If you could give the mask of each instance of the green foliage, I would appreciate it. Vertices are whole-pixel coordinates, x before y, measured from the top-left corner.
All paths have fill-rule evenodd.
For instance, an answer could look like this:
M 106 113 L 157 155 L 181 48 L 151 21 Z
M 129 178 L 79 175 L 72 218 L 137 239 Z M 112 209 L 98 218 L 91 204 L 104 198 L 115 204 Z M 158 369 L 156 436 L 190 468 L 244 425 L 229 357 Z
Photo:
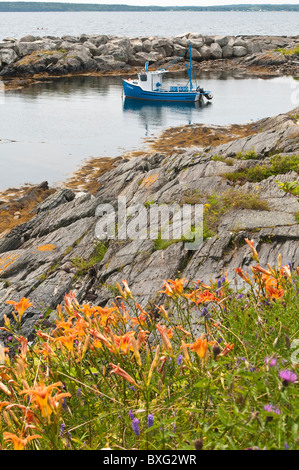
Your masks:
M 275 49 L 276 52 L 279 52 L 283 54 L 284 55 L 288 55 L 286 56 L 293 55 L 299 55 L 299 45 L 292 49 L 288 49 L 282 48 Z
M 221 219 L 225 214 L 232 210 L 244 209 L 259 210 L 269 210 L 268 202 L 264 200 L 257 194 L 251 193 L 233 189 L 230 189 L 219 195 L 215 194 L 208 197 L 208 202 L 205 206 L 204 216 L 204 220 L 207 229 L 211 236 L 216 233 Z
M 277 181 L 276 182 L 281 189 L 285 192 L 293 195 L 299 198 L 299 183 L 297 182 L 288 182 L 284 183 Z
M 225 157 L 220 155 L 214 155 L 212 158 L 213 161 L 219 161 L 224 163 L 229 166 L 233 166 L 234 164 L 234 159 L 229 157 Z
M 242 152 L 238 152 L 235 157 L 236 159 L 245 160 L 249 160 L 254 159 L 252 160 L 258 159 L 258 156 L 254 150 L 244 153 Z
M 262 165 L 258 164 L 254 167 L 240 170 L 232 173 L 226 173 L 221 176 L 233 182 L 237 182 L 241 184 L 247 182 L 259 182 L 271 176 L 275 175 L 284 174 L 293 171 L 299 173 L 299 155 L 287 156 L 276 155 L 272 157 L 271 156 L 269 164 L 264 164 Z
M 73 265 L 76 269 L 76 277 L 79 277 L 87 273 L 90 269 L 94 268 L 97 264 L 101 262 L 104 257 L 106 253 L 108 248 L 106 243 L 102 242 L 99 242 L 95 247 L 95 249 L 93 255 L 88 259 L 84 259 L 80 257 L 75 258 L 71 260 L 71 261 Z

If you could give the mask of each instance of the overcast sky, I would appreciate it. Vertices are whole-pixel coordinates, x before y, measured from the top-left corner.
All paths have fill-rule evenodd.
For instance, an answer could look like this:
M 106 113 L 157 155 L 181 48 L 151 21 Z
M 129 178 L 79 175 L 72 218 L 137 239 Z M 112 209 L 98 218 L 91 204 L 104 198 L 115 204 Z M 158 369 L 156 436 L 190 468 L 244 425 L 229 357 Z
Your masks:
M 148 6 L 152 5 L 165 6 L 202 6 L 221 5 L 244 4 L 298 4 L 298 0 L 273 0 L 269 1 L 265 0 L 101 0 L 103 1 L 95 0 L 31 0 L 34 1 L 46 1 L 55 2 L 82 3 L 105 4 L 121 4 L 139 6 Z M 5 0 L 8 1 L 16 1 L 14 0 Z M 27 0 L 20 0 L 23 1 L 29 1 Z

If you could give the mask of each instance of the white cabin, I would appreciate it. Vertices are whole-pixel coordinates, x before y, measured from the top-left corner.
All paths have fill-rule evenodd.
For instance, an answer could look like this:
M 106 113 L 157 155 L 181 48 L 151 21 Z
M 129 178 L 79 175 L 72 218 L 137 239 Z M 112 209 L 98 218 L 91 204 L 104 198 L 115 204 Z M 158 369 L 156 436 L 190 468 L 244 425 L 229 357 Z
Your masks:
M 143 89 L 141 90 L 148 91 L 160 91 L 162 87 L 163 75 L 166 72 L 163 70 L 158 70 L 156 71 L 149 71 L 143 72 L 138 74 L 138 86 Z

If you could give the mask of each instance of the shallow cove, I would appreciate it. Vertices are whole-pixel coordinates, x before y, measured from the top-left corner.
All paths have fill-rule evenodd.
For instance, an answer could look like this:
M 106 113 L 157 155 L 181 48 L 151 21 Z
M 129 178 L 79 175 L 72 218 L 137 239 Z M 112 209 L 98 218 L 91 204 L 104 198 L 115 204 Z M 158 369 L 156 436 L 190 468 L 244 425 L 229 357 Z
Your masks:
M 51 184 L 61 182 L 73 172 L 84 159 L 91 157 L 114 157 L 131 150 L 142 147 L 144 138 L 156 135 L 167 127 L 197 123 L 226 125 L 232 123 L 241 124 L 288 111 L 294 106 L 292 99 L 297 82 L 292 77 L 260 78 L 222 72 L 203 72 L 197 76 L 197 83 L 214 94 L 213 102 L 203 106 L 191 104 L 162 104 L 123 99 L 121 77 L 96 77 L 88 76 L 61 78 L 40 82 L 28 88 L 6 92 L 1 108 L 0 123 L 0 190 L 25 183 L 39 183 L 45 179 Z M 187 81 L 187 75 L 168 74 L 165 83 L 176 84 L 178 81 L 183 84 Z

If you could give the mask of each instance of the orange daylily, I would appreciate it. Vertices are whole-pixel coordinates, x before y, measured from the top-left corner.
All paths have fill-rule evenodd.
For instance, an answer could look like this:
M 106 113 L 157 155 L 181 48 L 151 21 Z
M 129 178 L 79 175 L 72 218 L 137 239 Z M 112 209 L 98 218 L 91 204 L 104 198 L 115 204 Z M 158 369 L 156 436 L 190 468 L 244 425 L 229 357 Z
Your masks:
M 101 341 L 106 347 L 111 348 L 112 346 L 112 345 L 108 338 L 101 333 L 99 332 L 95 329 L 90 329 L 89 332 L 90 334 L 96 338 L 96 339 Z
M 258 254 L 255 247 L 254 246 L 254 241 L 252 240 L 248 240 L 250 239 L 245 238 L 245 242 L 247 243 L 250 248 L 252 252 L 252 257 L 255 261 L 259 262 L 259 259 Z
M 126 354 L 132 349 L 132 345 L 131 342 L 132 338 L 135 334 L 135 332 L 134 331 L 130 331 L 121 336 L 119 336 L 113 335 L 113 341 L 115 342 L 116 348 L 121 350 L 122 351 Z
M 44 384 L 39 385 L 35 385 L 34 389 L 27 389 L 23 390 L 18 394 L 31 395 L 32 397 L 32 402 L 36 402 L 41 411 L 43 417 L 47 417 L 49 418 L 52 413 L 57 406 L 57 402 L 64 397 L 69 397 L 72 395 L 69 393 L 64 393 L 56 394 L 55 397 L 51 397 L 51 390 L 55 389 L 59 389 L 63 384 L 61 382 L 57 382 L 46 387 Z
M 168 331 L 166 326 L 165 325 L 161 326 L 160 323 L 156 325 L 156 327 L 159 332 L 161 336 L 163 346 L 166 351 L 172 355 L 172 346 L 169 340 Z
M 137 343 L 138 348 L 140 348 L 142 344 L 145 344 L 148 336 L 149 335 L 149 331 L 143 330 L 141 330 L 138 332 Z
M 35 439 L 42 438 L 42 436 L 38 435 L 32 435 L 25 438 L 24 439 L 21 432 L 18 437 L 16 434 L 14 434 L 9 432 L 5 432 L 3 433 L 4 441 L 9 441 L 13 442 L 14 450 L 23 450 L 26 445 L 31 441 Z
M 23 336 L 21 336 L 16 338 L 21 344 L 21 356 L 23 359 L 27 359 L 26 358 L 27 353 L 28 339 Z
M 245 272 L 244 274 L 244 271 L 240 268 L 234 268 L 235 272 L 246 282 L 251 285 L 252 284 L 250 279 L 247 273 Z
M 183 293 L 184 288 L 183 287 L 185 282 L 189 282 L 184 278 L 181 279 L 176 279 L 174 280 L 168 279 L 168 282 L 164 281 L 163 287 L 165 288 L 165 291 L 158 291 L 165 294 L 171 297 L 180 297 Z
M 283 289 L 279 289 L 274 287 L 271 285 L 267 285 L 266 287 L 266 291 L 269 297 L 273 298 L 278 299 L 284 296 L 284 292 Z
M 208 290 L 200 291 L 199 289 L 195 291 L 194 290 L 191 294 L 187 294 L 186 297 L 187 297 L 198 305 L 200 303 L 212 301 L 218 301 L 218 298 Z
M 282 275 L 290 279 L 292 278 L 291 271 L 289 265 L 284 265 L 286 266 L 282 266 L 280 271 Z
M 228 355 L 230 351 L 234 348 L 234 344 L 230 343 L 227 343 L 222 351 L 219 355 L 220 356 L 224 356 Z
M 20 322 L 21 318 L 27 309 L 33 305 L 29 300 L 29 299 L 23 297 L 19 302 L 13 301 L 12 300 L 6 301 L 7 304 L 11 304 L 14 305 L 15 311 L 18 312 Z
M 77 334 L 70 334 L 72 335 L 61 336 L 54 339 L 54 344 L 59 343 L 63 345 L 67 348 L 68 351 L 73 352 L 73 348 L 74 342 L 77 337 Z
M 147 313 L 142 313 L 137 317 L 132 317 L 131 320 L 133 326 L 140 325 L 146 325 L 146 318 L 148 317 Z
M 114 369 L 111 372 L 111 374 L 114 373 L 118 375 L 133 385 L 139 387 L 133 378 L 125 371 L 118 366 L 120 365 L 117 365 L 117 366 L 111 363 L 108 364 Z
M 10 405 L 10 402 L 4 401 L 5 402 L 0 402 L 0 412 L 2 408 L 7 406 Z
M 265 275 L 266 276 L 271 276 L 272 273 L 271 272 L 266 270 L 263 268 L 258 264 L 259 265 L 253 266 L 252 267 L 252 271 L 255 272 L 261 273 Z
M 208 343 L 206 339 L 205 340 L 204 335 L 201 335 L 201 337 L 197 339 L 194 343 L 186 345 L 186 346 L 190 347 L 190 349 L 196 352 L 203 362 L 205 362 L 207 358 L 208 352 Z
M 186 330 L 181 326 L 180 325 L 176 325 L 176 329 L 177 329 L 183 332 L 185 335 L 190 336 L 191 336 L 191 333 Z
M 97 306 L 93 308 L 93 316 L 95 317 L 99 315 L 100 317 L 100 324 L 103 326 L 107 326 L 109 321 L 113 322 L 115 320 L 115 316 L 114 312 L 117 310 L 116 307 L 104 308 Z

